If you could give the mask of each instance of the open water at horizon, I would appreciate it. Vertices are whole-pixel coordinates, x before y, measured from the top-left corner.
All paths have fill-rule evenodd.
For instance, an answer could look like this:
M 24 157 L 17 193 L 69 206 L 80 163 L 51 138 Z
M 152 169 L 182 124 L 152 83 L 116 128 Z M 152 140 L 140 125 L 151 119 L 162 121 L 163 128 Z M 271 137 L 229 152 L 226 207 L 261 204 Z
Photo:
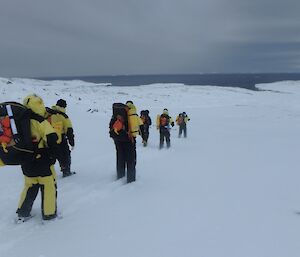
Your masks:
M 146 85 L 160 83 L 181 83 L 186 85 L 201 86 L 211 86 L 234 87 L 239 87 L 254 90 L 258 90 L 255 86 L 256 84 L 277 82 L 278 81 L 295 81 L 300 80 L 300 73 L 254 73 L 248 74 L 190 74 L 158 75 L 126 75 L 104 76 L 78 76 L 38 78 L 45 80 L 79 80 L 96 83 L 104 83 L 111 84 L 111 86 L 133 86 Z

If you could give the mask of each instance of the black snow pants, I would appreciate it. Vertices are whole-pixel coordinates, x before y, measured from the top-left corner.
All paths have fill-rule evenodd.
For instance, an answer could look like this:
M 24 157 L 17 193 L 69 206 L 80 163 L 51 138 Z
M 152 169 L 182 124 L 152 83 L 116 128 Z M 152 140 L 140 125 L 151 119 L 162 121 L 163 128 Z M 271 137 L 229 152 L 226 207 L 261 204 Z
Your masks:
M 164 139 L 166 142 L 166 144 L 169 149 L 170 145 L 170 133 L 169 129 L 164 127 L 160 127 L 160 148 L 162 148 L 164 144 Z
M 149 137 L 149 126 L 147 125 L 142 125 L 141 128 L 141 134 L 143 141 L 147 142 Z
M 66 173 L 70 173 L 71 171 L 71 152 L 66 138 L 64 136 L 60 144 L 58 144 L 58 149 L 59 153 L 57 158 L 60 165 L 61 171 L 61 172 Z
M 181 137 L 183 131 L 184 134 L 184 137 L 187 137 L 187 130 L 185 122 L 184 124 L 180 125 L 179 128 L 179 137 Z
M 125 176 L 125 171 L 127 167 L 127 181 L 128 183 L 132 182 L 136 180 L 136 157 L 137 159 L 136 152 L 136 142 L 134 138 L 134 141 L 128 141 L 124 142 L 120 141 L 115 141 L 116 152 L 116 156 L 117 162 L 116 161 L 117 171 L 117 178 L 119 179 Z

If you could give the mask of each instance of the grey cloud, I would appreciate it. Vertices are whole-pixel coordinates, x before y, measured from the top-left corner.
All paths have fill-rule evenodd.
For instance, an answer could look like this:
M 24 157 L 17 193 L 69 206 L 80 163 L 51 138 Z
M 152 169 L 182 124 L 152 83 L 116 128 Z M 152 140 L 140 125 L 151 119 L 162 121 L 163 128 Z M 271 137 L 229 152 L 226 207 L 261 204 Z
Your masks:
M 226 72 L 281 71 L 296 71 L 299 67 L 299 31 L 300 19 L 297 12 L 300 8 L 298 1 L 258 0 L 247 1 L 241 0 L 188 0 L 184 1 L 174 0 L 114 0 L 108 1 L 86 0 L 54 0 L 50 1 L 24 0 L 7 0 L 0 2 L 0 76 L 45 76 L 68 75 L 162 73 Z

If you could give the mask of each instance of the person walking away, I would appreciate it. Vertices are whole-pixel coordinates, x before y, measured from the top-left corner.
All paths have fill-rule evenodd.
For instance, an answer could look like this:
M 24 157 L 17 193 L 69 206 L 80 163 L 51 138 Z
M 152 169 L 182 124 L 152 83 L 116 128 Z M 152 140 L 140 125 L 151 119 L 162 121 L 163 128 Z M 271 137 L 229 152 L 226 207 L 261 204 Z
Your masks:
M 57 142 L 58 138 L 56 133 L 50 123 L 45 119 L 46 111 L 43 101 L 38 95 L 30 95 L 25 98 L 23 103 L 27 108 L 31 110 L 30 117 L 30 124 L 32 140 L 35 150 L 35 154 L 33 159 L 25 164 L 21 165 L 25 181 L 23 190 L 19 202 L 17 212 L 18 215 L 17 222 L 22 222 L 31 217 L 31 212 L 33 204 L 37 196 L 39 189 L 41 190 L 42 210 L 42 218 L 45 220 L 55 219 L 57 215 L 57 200 L 56 175 L 54 167 L 54 164 L 57 157 Z
M 125 105 L 121 103 L 113 103 L 113 115 L 110 122 L 109 127 L 110 131 L 110 135 L 113 139 L 116 147 L 117 179 L 123 178 L 125 175 L 125 171 L 127 168 L 127 183 L 135 182 L 136 178 L 136 162 L 137 158 L 136 149 L 136 137 L 139 133 L 139 129 L 142 124 L 142 122 L 136 112 L 136 108 L 132 101 L 127 101 Z
M 141 133 L 143 146 L 147 146 L 149 135 L 149 128 L 152 124 L 151 118 L 150 118 L 149 114 L 149 110 L 142 110 L 140 114 L 140 117 L 143 123 L 143 125 L 141 125 Z
M 159 146 L 160 150 L 164 145 L 164 141 L 166 141 L 167 148 L 169 148 L 171 146 L 170 141 L 170 131 L 171 127 L 170 126 L 174 127 L 174 122 L 172 118 L 172 117 L 169 116 L 168 109 L 165 108 L 162 114 L 157 116 L 157 122 L 156 120 L 157 129 L 159 129 L 160 137 L 160 142 Z
M 179 114 L 176 118 L 176 123 L 179 127 L 179 132 L 178 137 L 180 138 L 182 134 L 183 131 L 184 135 L 185 139 L 187 136 L 187 122 L 191 120 L 190 119 L 186 113 L 187 112 L 183 112 Z
M 48 120 L 51 124 L 55 130 L 58 136 L 58 148 L 60 152 L 58 161 L 64 178 L 65 177 L 75 174 L 76 173 L 71 171 L 71 152 L 69 146 L 70 144 L 72 150 L 74 149 L 75 145 L 74 137 L 74 133 L 71 120 L 66 113 L 66 109 L 67 105 L 66 101 L 63 99 L 59 99 L 56 104 L 50 108 L 46 108 L 48 115 Z

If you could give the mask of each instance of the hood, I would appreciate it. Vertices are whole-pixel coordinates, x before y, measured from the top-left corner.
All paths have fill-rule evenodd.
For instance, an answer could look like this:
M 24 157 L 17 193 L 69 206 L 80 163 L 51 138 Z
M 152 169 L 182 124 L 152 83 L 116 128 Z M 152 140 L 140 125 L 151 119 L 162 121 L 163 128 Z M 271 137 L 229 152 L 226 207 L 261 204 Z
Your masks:
M 23 101 L 23 105 L 30 109 L 35 113 L 41 116 L 45 117 L 46 113 L 46 109 L 43 101 L 41 97 L 40 97 L 35 94 L 31 94 L 33 95 L 28 95 Z
M 66 113 L 66 109 L 60 106 L 55 105 L 51 107 L 53 110 L 59 111 L 63 113 Z
M 130 103 L 127 103 L 128 109 L 129 107 L 128 113 L 129 115 L 136 114 L 136 106 L 135 108 L 134 104 Z
M 163 112 L 163 114 L 168 115 L 169 114 L 167 109 L 164 109 Z

